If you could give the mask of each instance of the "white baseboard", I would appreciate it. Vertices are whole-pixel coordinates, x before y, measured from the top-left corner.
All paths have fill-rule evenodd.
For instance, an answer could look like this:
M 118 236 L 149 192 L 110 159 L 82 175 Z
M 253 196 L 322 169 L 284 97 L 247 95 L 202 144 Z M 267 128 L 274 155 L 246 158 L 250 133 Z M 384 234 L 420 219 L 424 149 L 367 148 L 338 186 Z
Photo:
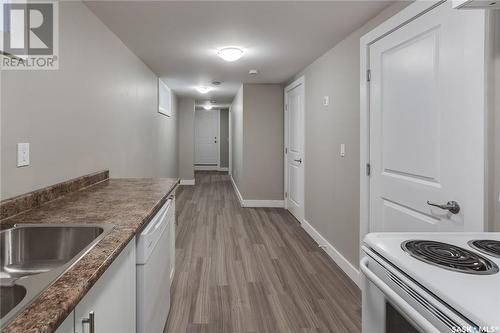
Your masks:
M 217 171 L 219 170 L 219 166 L 215 165 L 211 166 L 209 165 L 203 166 L 205 165 L 195 165 L 194 168 L 194 170 L 199 171 Z
M 229 171 L 229 169 L 228 167 L 210 166 L 205 166 L 197 165 L 199 166 L 194 166 L 194 170 L 199 171 L 219 171 L 224 172 Z
M 243 199 L 241 194 L 232 176 L 232 175 L 230 176 L 231 182 L 236 193 L 241 206 L 244 207 L 243 203 Z
M 231 174 L 231 181 L 234 189 L 236 193 L 241 206 L 241 207 L 252 208 L 283 208 L 284 206 L 284 200 L 244 200 L 232 176 Z
M 302 227 L 318 244 L 332 259 L 347 275 L 360 289 L 361 285 L 360 271 L 355 267 L 334 247 L 310 224 L 304 219 L 301 224 Z
M 284 200 L 243 200 L 243 207 L 251 207 L 256 208 L 260 207 L 265 208 L 284 208 Z
M 195 179 L 181 179 L 180 181 L 180 185 L 195 185 Z

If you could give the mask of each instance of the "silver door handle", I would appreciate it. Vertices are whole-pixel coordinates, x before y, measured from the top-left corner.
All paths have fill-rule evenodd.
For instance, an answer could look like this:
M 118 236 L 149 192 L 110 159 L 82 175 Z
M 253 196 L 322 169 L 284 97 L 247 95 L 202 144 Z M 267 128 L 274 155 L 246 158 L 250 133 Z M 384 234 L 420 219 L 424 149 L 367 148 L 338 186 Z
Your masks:
M 84 324 L 89 324 L 89 333 L 95 333 L 95 316 L 94 311 L 90 311 L 89 313 L 89 317 L 87 318 L 83 318 L 82 321 L 82 326 L 86 325 Z
M 302 159 L 301 158 L 299 159 L 294 159 L 294 161 L 299 163 L 300 165 L 302 163 Z
M 459 204 L 455 201 L 448 201 L 447 204 L 438 204 L 427 201 L 427 204 L 431 206 L 437 207 L 444 210 L 447 210 L 453 214 L 457 214 L 460 212 L 460 208 Z

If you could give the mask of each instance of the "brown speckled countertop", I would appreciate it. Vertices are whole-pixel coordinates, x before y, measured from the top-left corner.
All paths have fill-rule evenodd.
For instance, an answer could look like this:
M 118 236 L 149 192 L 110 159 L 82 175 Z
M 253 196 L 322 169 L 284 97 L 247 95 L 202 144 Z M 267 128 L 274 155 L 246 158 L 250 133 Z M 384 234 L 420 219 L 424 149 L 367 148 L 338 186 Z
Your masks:
M 76 264 L 61 276 L 10 323 L 2 332 L 8 333 L 51 332 L 55 331 L 73 309 L 135 235 L 143 227 L 162 205 L 178 183 L 178 179 L 110 179 L 79 191 L 68 194 L 28 211 L 0 221 L 3 226 L 24 223 L 62 223 L 67 224 L 80 223 L 99 224 L 108 223 L 116 226 L 101 241 Z

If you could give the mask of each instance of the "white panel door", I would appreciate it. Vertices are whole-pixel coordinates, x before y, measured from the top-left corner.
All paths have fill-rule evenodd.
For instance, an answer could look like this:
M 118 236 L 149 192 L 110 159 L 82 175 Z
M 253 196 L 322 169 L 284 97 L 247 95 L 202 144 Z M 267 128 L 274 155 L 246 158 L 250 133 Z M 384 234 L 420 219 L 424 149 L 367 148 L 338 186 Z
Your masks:
M 218 137 L 219 125 L 219 110 L 197 110 L 195 113 L 195 165 L 206 165 L 217 166 L 219 162 Z
M 372 169 L 370 184 L 370 231 L 461 231 L 481 228 L 483 218 L 482 203 L 483 173 L 470 170 L 481 170 L 484 160 L 471 158 L 471 146 L 480 151 L 484 148 L 483 129 L 479 131 L 473 125 L 483 111 L 468 108 L 468 99 L 473 92 L 464 90 L 464 74 L 470 65 L 465 55 L 468 51 L 464 20 L 470 23 L 477 17 L 480 23 L 480 14 L 470 11 L 466 13 L 451 9 L 450 3 L 444 3 L 371 45 L 369 49 L 371 75 L 370 88 L 370 161 Z M 461 208 L 458 213 L 432 206 L 426 202 L 445 204 L 454 200 Z
M 285 105 L 286 110 L 285 123 L 285 142 L 286 147 L 285 168 L 286 203 L 286 207 L 301 223 L 304 217 L 304 84 L 302 80 L 291 85 L 285 89 Z

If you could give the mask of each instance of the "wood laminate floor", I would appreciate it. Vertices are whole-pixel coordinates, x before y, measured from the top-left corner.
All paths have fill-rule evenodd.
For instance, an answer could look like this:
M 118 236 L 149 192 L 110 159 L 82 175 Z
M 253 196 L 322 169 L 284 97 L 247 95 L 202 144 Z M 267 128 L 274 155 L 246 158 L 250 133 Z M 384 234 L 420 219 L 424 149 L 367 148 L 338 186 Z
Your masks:
M 216 172 L 196 172 L 196 186 L 182 186 L 177 194 L 176 270 L 172 288 L 171 309 L 164 333 L 196 332 L 361 332 L 361 298 L 359 289 L 317 245 L 285 209 L 257 208 L 241 208 L 228 175 Z

